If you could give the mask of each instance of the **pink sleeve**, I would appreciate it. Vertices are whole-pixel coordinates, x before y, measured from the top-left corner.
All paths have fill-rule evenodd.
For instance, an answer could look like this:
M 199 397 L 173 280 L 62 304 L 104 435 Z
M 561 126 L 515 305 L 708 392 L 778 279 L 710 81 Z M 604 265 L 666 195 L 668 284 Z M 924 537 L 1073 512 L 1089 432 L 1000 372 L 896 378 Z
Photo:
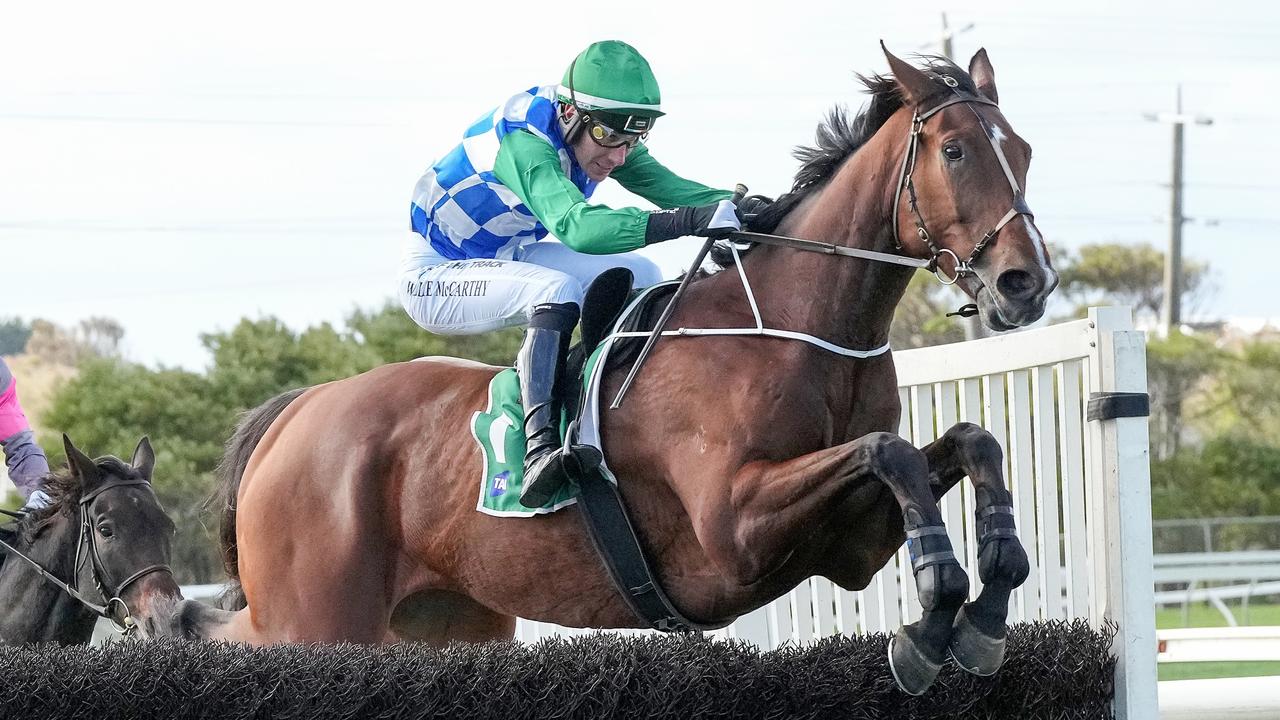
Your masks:
M 5 440 L 18 433 L 29 429 L 28 421 L 19 403 L 16 390 L 17 381 L 15 377 L 0 394 L 0 440 Z

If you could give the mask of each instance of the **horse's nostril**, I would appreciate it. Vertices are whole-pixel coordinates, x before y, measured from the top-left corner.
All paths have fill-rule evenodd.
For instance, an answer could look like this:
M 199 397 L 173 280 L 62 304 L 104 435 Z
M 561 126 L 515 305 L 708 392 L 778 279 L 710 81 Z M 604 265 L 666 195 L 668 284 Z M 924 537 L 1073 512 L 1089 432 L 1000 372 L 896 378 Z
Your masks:
M 997 280 L 997 287 L 1001 294 L 1010 299 L 1020 299 L 1032 296 L 1038 291 L 1039 285 L 1034 275 L 1023 270 L 1009 270 L 1002 273 Z

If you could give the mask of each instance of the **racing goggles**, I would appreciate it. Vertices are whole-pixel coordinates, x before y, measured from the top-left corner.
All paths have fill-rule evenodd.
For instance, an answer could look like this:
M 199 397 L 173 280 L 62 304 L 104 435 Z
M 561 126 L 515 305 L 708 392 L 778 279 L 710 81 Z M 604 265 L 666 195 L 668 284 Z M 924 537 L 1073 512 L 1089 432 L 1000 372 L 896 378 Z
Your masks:
M 643 123 L 645 130 L 634 132 L 619 131 L 608 125 L 587 115 L 584 119 L 589 137 L 599 146 L 609 148 L 625 147 L 632 149 L 645 140 L 648 134 L 647 128 L 651 119 L 646 118 L 647 122 Z

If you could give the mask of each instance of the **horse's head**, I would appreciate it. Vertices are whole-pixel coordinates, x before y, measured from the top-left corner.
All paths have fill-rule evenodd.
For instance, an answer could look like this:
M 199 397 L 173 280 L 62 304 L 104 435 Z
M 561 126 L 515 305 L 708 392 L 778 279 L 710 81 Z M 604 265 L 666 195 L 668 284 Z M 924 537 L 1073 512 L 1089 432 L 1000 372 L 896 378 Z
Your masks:
M 181 596 L 169 566 L 174 525 L 165 513 L 151 485 L 155 457 L 148 438 L 141 439 L 129 464 L 111 456 L 91 460 L 63 436 L 70 472 L 62 498 L 63 504 L 74 500 L 78 508 L 63 508 L 79 514 L 81 538 L 77 553 L 76 582 L 81 591 L 90 594 L 97 591 L 117 624 L 132 622 L 143 637 L 160 633 Z
M 1031 147 L 1015 133 L 999 108 L 993 70 L 984 50 L 979 50 L 970 62 L 969 73 L 920 70 L 884 50 L 905 105 L 899 112 L 912 118 L 895 199 L 895 231 L 903 249 L 913 255 L 936 258 L 941 276 L 957 278 L 957 284 L 976 301 L 982 320 L 993 330 L 1007 330 L 1032 323 L 1043 315 L 1046 299 L 1058 283 L 1043 239 L 1024 200 L 1025 179 L 1031 157 Z

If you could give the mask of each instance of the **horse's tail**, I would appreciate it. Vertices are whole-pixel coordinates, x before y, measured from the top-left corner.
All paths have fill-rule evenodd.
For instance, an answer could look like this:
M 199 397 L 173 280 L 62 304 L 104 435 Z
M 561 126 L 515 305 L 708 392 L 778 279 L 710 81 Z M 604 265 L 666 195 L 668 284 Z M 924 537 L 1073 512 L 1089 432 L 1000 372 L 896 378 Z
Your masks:
M 232 582 L 223 594 L 223 603 L 243 607 L 243 596 L 239 586 L 238 550 L 236 543 L 236 506 L 238 491 L 245 469 L 254 450 L 268 429 L 285 409 L 308 388 L 299 388 L 280 394 L 258 407 L 243 414 L 232 436 L 228 442 L 222 459 L 217 470 L 219 484 L 215 499 L 221 506 L 220 545 L 224 569 Z

